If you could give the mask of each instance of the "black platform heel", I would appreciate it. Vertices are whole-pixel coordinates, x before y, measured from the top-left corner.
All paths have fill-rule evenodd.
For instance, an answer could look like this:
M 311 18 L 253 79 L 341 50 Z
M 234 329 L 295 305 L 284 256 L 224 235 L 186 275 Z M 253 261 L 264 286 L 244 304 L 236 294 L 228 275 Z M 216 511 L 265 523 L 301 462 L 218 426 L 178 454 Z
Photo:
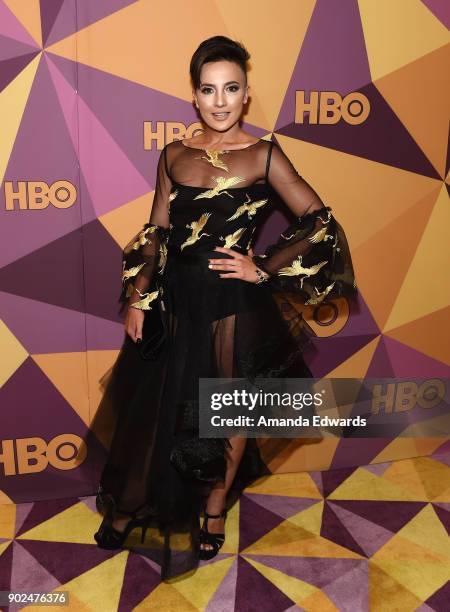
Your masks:
M 142 544 L 145 539 L 145 535 L 150 521 L 150 517 L 144 517 L 140 518 L 136 517 L 135 513 L 128 513 L 132 518 L 126 525 L 125 529 L 122 531 L 115 529 L 109 522 L 108 516 L 104 518 L 98 530 L 94 535 L 94 539 L 96 540 L 98 547 L 109 550 L 121 549 L 130 532 L 137 527 L 142 527 L 141 542 Z
M 207 528 L 209 518 L 222 518 L 226 519 L 227 511 L 225 508 L 220 514 L 213 515 L 204 511 L 204 523 L 199 533 L 199 544 L 208 544 L 213 547 L 210 549 L 205 549 L 199 548 L 198 555 L 199 559 L 204 560 L 210 559 L 217 555 L 225 540 L 225 533 L 210 533 Z

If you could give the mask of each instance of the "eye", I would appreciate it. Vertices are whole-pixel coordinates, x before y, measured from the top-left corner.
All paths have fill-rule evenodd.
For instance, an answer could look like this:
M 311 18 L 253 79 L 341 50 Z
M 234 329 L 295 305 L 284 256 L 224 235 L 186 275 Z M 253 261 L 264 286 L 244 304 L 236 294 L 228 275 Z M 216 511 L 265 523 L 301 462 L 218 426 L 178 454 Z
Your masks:
M 228 88 L 234 92 L 239 90 L 239 86 L 237 85 L 232 85 Z
M 201 93 L 209 93 L 207 92 L 212 91 L 212 88 L 208 87 L 204 87 L 206 88 L 201 89 Z

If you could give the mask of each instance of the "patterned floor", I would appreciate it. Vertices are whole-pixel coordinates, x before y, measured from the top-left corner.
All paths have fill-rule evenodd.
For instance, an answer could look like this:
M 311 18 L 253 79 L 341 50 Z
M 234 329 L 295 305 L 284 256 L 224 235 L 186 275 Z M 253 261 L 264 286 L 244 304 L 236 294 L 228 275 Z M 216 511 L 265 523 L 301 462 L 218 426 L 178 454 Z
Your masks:
M 114 611 L 140 610 L 229 612 L 334 611 L 362 612 L 367 611 L 449 611 L 450 602 L 450 451 L 432 456 L 416 458 L 355 468 L 306 473 L 275 475 L 259 481 L 247 490 L 227 518 L 226 539 L 222 555 L 203 563 L 193 576 L 170 584 L 161 583 L 157 566 L 143 556 L 126 550 L 109 552 L 98 549 L 92 537 L 100 522 L 92 497 L 0 506 L 0 590 L 68 590 L 71 604 L 65 610 L 88 610 Z

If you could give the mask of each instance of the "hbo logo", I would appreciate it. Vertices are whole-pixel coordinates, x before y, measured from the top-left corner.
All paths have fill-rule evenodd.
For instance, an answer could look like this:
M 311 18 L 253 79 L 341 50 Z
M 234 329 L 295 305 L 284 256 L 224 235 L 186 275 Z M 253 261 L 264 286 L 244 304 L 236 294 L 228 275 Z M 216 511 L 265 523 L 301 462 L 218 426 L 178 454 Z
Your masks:
M 76 187 L 71 183 L 64 180 L 54 182 L 50 187 L 46 182 L 40 181 L 17 181 L 17 191 L 14 192 L 13 181 L 4 181 L 5 209 L 12 212 L 16 208 L 14 203 L 18 201 L 18 210 L 42 210 L 46 208 L 51 204 L 56 208 L 63 209 L 71 207 L 76 200 L 77 196 Z

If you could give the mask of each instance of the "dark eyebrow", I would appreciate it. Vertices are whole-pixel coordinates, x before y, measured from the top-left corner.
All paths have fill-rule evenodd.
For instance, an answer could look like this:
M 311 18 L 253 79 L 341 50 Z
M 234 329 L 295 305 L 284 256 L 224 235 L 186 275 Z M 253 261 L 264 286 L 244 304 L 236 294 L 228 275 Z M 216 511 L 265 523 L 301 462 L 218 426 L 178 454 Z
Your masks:
M 225 82 L 225 86 L 231 84 L 240 84 L 236 81 L 230 81 L 226 83 Z M 214 85 L 209 83 L 201 83 L 200 86 L 210 86 L 214 87 Z

